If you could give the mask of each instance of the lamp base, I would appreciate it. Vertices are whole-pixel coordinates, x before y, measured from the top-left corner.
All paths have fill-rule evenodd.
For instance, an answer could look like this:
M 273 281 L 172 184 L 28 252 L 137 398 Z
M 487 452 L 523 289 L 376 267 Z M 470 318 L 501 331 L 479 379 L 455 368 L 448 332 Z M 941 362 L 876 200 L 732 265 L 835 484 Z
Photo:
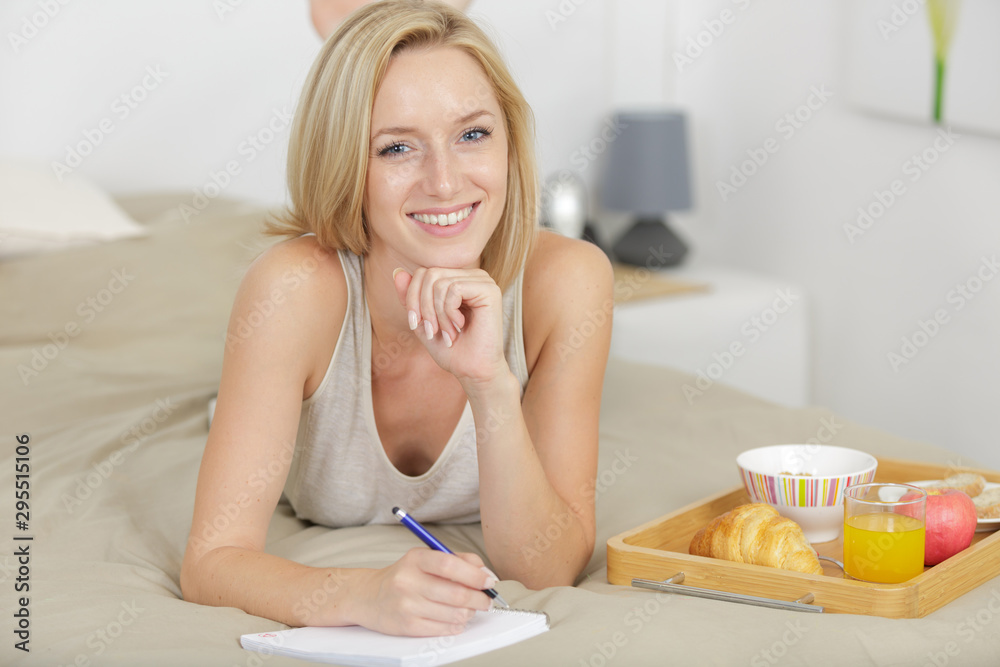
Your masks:
M 624 263 L 651 268 L 669 267 L 678 265 L 683 261 L 688 249 L 687 245 L 667 226 L 665 221 L 660 219 L 639 219 L 613 247 L 614 256 Z

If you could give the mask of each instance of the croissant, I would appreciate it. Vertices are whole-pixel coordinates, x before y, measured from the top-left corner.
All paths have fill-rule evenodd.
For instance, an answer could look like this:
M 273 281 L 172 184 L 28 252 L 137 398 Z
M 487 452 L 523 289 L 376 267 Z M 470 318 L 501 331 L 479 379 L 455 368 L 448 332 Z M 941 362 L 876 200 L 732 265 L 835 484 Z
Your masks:
M 822 569 L 816 553 L 806 539 L 799 525 L 793 521 L 781 516 L 775 508 L 767 504 L 758 503 L 739 506 L 713 520 L 693 536 L 689 551 L 692 555 L 709 557 L 784 569 L 813 574 L 822 574 Z

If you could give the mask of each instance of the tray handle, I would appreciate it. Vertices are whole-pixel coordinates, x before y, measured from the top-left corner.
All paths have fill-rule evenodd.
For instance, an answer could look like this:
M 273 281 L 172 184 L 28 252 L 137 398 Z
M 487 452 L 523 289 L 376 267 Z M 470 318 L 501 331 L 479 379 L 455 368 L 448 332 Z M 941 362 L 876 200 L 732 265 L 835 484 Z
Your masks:
M 664 580 L 659 581 L 637 578 L 632 579 L 632 587 L 660 591 L 689 596 L 780 609 L 817 613 L 823 613 L 825 608 L 811 604 L 815 598 L 811 592 L 806 594 L 794 601 L 787 601 L 768 598 L 682 585 L 685 578 L 684 572 L 680 572 Z

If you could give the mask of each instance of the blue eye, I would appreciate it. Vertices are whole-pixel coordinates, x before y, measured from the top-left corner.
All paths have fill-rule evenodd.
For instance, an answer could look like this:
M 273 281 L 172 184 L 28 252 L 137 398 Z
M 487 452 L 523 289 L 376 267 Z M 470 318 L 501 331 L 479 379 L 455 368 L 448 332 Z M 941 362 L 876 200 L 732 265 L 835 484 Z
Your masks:
M 377 156 L 394 155 L 400 155 L 410 150 L 410 148 L 399 142 L 393 142 L 384 146 L 377 151 Z
M 471 128 L 463 133 L 462 137 L 466 142 L 475 143 L 481 141 L 491 135 L 491 130 L 484 128 L 479 127 L 475 128 Z

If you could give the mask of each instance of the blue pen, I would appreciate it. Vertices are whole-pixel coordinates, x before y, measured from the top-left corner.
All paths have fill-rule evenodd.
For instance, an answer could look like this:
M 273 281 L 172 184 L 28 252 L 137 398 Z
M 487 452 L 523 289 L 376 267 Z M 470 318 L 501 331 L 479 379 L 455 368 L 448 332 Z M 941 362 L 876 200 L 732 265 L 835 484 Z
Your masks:
M 435 550 L 450 554 L 454 553 L 436 538 L 417 521 L 410 516 L 404 511 L 398 507 L 394 507 L 392 511 L 398 520 L 429 547 Z M 483 591 L 499 605 L 504 608 L 509 608 L 509 606 L 495 589 L 490 588 Z

